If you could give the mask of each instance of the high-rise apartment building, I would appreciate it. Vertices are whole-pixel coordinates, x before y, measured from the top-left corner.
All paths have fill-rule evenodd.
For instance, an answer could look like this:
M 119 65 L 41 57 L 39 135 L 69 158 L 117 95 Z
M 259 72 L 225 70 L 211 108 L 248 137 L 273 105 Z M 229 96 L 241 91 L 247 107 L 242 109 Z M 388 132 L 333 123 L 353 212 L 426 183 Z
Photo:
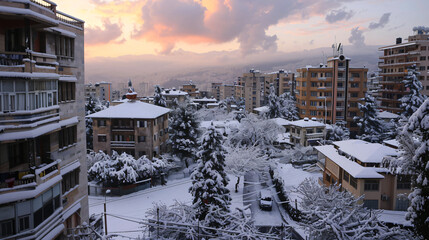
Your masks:
M 304 68 L 297 69 L 298 75 L 296 79 L 296 95 L 300 118 L 308 117 L 309 118 L 317 118 L 324 121 L 326 116 L 326 123 L 334 123 L 338 121 L 346 121 L 352 135 L 358 130 L 352 119 L 356 116 L 360 116 L 361 112 L 358 108 L 358 104 L 365 95 L 367 88 L 367 68 L 350 68 L 350 59 L 341 54 L 334 57 L 328 58 L 327 65 L 322 64 L 316 67 L 308 66 Z
M 199 92 L 198 89 L 195 84 L 191 81 L 189 81 L 189 83 L 183 85 L 181 89 L 180 90 L 188 93 L 190 97 L 197 97 L 199 96 Z
M 94 84 L 91 83 L 85 84 L 85 97 L 87 101 L 90 97 L 96 98 L 103 102 L 107 101 L 110 102 L 114 100 L 113 98 L 113 94 L 112 85 L 111 83 L 102 81 L 103 82 L 98 82 Z
M 0 239 L 56 239 L 66 235 L 67 230 L 88 221 L 87 176 L 85 137 L 84 100 L 84 22 L 58 10 L 56 3 L 41 0 L 35 1 L 9 0 L 0 2 Z
M 293 88 L 294 74 L 281 70 L 271 73 L 262 73 L 258 70 L 251 69 L 248 73 L 243 73 L 243 76 L 238 78 L 238 84 L 243 87 L 246 109 L 246 111 L 251 112 L 256 108 L 266 105 L 268 95 L 270 94 L 270 86 L 274 85 L 276 90 L 276 94 L 280 95 L 286 92 L 293 94 Z
M 429 32 L 423 28 L 417 28 L 414 35 L 408 37 L 408 42 L 402 42 L 401 38 L 396 38 L 396 44 L 379 48 L 379 50 L 383 52 L 383 54 L 380 58 L 379 66 L 380 70 L 379 74 L 382 78 L 380 82 L 381 87 L 378 100 L 381 101 L 380 109 L 395 113 L 401 113 L 400 103 L 399 99 L 403 97 L 407 92 L 403 85 L 402 81 L 407 74 L 407 68 L 415 64 L 420 72 L 419 80 L 422 82 L 423 88 L 421 93 L 429 96 Z

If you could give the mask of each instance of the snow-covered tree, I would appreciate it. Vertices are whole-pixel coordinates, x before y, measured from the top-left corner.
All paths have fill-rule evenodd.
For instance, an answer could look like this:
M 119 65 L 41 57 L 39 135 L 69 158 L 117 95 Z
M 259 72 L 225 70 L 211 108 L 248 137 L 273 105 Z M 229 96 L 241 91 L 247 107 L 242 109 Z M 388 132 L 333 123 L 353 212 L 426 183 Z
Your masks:
M 340 239 L 345 240 L 394 239 L 412 239 L 408 232 L 397 227 L 389 228 L 377 219 L 379 214 L 376 210 L 371 212 L 358 203 L 363 197 L 356 198 L 347 191 L 340 191 L 340 186 L 333 185 L 329 187 L 321 186 L 314 180 L 307 179 L 300 184 L 296 190 L 301 199 L 300 208 L 303 220 L 300 224 L 311 234 L 310 239 Z
M 174 111 L 171 115 L 169 129 L 169 141 L 171 145 L 172 150 L 171 154 L 178 157 L 185 162 L 187 168 L 190 160 L 192 161 L 196 159 L 194 158 L 197 144 L 199 123 L 197 121 L 195 117 L 195 111 L 191 108 L 183 105 L 174 110 Z
M 317 155 L 314 151 L 313 147 L 309 146 L 305 147 L 298 145 L 291 149 L 282 152 L 281 162 L 284 163 L 291 163 L 299 165 L 306 164 L 316 163 L 317 161 Z
M 155 91 L 153 99 L 154 106 L 155 105 L 163 107 L 167 107 L 167 104 L 165 99 L 163 95 L 162 94 L 162 90 L 160 86 L 159 85 L 155 85 Z
M 374 97 L 368 94 L 364 97 L 365 104 L 359 104 L 359 109 L 363 114 L 362 118 L 358 116 L 354 117 L 354 121 L 356 122 L 360 129 L 360 133 L 358 137 L 363 140 L 371 142 L 381 142 L 383 139 L 383 134 L 385 130 L 381 121 L 377 116 L 376 111 L 376 106 Z
M 285 120 L 294 121 L 299 119 L 298 109 L 296 106 L 296 100 L 294 97 L 289 94 L 291 93 L 284 92 L 279 98 L 280 103 L 281 107 L 281 117 L 287 119 Z
M 412 175 L 413 191 L 409 196 L 411 202 L 411 206 L 408 209 L 407 219 L 410 219 L 418 235 L 419 235 L 425 239 L 429 239 L 429 99 L 426 99 L 424 102 L 409 119 L 407 124 L 402 129 L 397 138 L 399 142 L 399 147 L 401 154 L 398 159 L 390 159 L 389 166 L 392 172 L 399 174 Z
M 99 100 L 94 98 L 91 95 L 88 100 L 85 104 L 85 115 L 93 114 L 94 113 L 103 110 L 108 107 L 108 105 L 106 106 L 102 104 Z M 87 118 L 85 119 L 86 129 L 86 137 L 87 149 L 93 149 L 93 125 L 92 127 L 93 122 L 92 118 Z
M 270 88 L 270 93 L 268 96 L 268 105 L 267 103 L 268 109 L 269 110 L 263 113 L 265 118 L 270 119 L 280 117 L 282 117 L 281 107 L 282 108 L 280 100 L 276 93 L 274 85 L 271 85 Z
M 230 144 L 234 145 L 251 146 L 256 145 L 262 148 L 271 147 L 273 142 L 277 140 L 279 134 L 284 133 L 284 128 L 278 125 L 272 120 L 261 120 L 253 116 L 249 116 L 241 120 L 241 124 L 237 127 L 231 129 L 231 134 L 227 137 Z
M 427 97 L 419 92 L 423 89 L 422 83 L 417 79 L 420 74 L 417 70 L 416 65 L 412 65 L 407 69 L 408 73 L 402 82 L 403 82 L 404 86 L 410 92 L 406 95 L 405 95 L 400 99 L 401 103 L 401 107 L 403 111 L 402 115 L 407 118 L 411 116 L 421 105 Z
M 271 163 L 268 160 L 268 156 L 259 149 L 254 146 L 226 146 L 227 154 L 225 155 L 226 171 L 231 174 L 237 177 L 237 181 L 235 187 L 235 191 L 238 192 L 238 188 L 240 177 L 244 176 L 248 172 L 254 170 L 258 170 L 262 171 Z
M 216 206 L 224 212 L 229 212 L 229 207 L 231 199 L 227 185 L 229 180 L 225 172 L 225 150 L 223 146 L 223 136 L 212 125 L 207 129 L 206 133 L 202 136 L 200 150 L 197 155 L 199 159 L 198 158 L 197 166 L 191 175 L 192 185 L 189 190 L 193 197 L 193 204 L 196 209 L 198 209 L 197 217 L 201 220 L 205 219 L 211 207 Z M 212 227 L 219 227 L 219 223 L 220 219 L 207 224 Z
M 348 140 L 349 138 L 350 132 L 348 128 L 346 127 L 345 122 L 343 122 L 339 121 L 334 124 L 326 126 L 326 141 L 327 143 L 331 143 L 334 141 L 339 141 Z

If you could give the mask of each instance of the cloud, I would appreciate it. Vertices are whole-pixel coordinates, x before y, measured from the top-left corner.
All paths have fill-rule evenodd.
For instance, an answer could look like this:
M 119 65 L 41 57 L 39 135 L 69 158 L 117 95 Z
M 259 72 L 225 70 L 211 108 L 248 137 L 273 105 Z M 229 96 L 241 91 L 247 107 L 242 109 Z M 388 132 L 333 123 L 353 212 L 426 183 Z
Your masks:
M 111 23 L 110 20 L 107 19 L 103 20 L 103 30 L 102 28 L 98 26 L 92 28 L 88 26 L 85 30 L 85 44 L 92 45 L 101 44 L 105 44 L 111 42 L 112 42 L 118 38 L 122 35 L 122 26 L 121 24 Z M 122 43 L 122 40 L 118 41 Z
M 371 22 L 369 25 L 369 29 L 373 29 L 382 28 L 389 22 L 391 13 L 386 13 L 384 14 L 383 14 L 379 20 L 379 22 L 378 23 L 374 22 Z
M 365 46 L 364 40 L 365 40 L 364 36 L 363 35 L 363 31 L 358 29 L 360 28 L 358 27 L 351 29 L 351 35 L 348 40 L 353 46 L 357 47 L 361 47 Z
M 260 51 L 276 51 L 278 37 L 267 33 L 269 28 L 292 17 L 296 18 L 305 19 L 315 15 L 325 15 L 329 10 L 342 5 L 341 0 L 329 0 L 311 1 L 291 0 L 287 1 L 283 0 L 262 1 L 258 0 L 202 0 L 198 1 L 190 0 L 147 0 L 145 5 L 141 9 L 141 19 L 143 23 L 131 34 L 135 38 L 139 38 L 158 43 L 162 46 L 161 53 L 169 53 L 174 49 L 176 42 L 182 42 L 190 44 L 207 43 L 224 43 L 236 40 L 239 44 L 242 55 Z
M 354 14 L 354 13 L 352 10 L 348 11 L 344 8 L 341 9 L 333 10 L 328 14 L 326 15 L 325 20 L 329 23 L 334 23 L 339 21 L 346 20 L 350 19 Z

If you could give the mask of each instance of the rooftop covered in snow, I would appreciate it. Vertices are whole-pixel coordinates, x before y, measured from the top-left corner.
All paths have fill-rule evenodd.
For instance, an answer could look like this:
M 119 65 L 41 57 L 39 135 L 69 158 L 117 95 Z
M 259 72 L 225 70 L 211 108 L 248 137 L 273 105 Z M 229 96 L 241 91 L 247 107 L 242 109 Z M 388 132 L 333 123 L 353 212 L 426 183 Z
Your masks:
M 360 140 L 355 139 L 351 140 L 337 141 L 332 143 L 340 149 L 343 152 L 353 157 L 362 162 L 369 163 L 381 163 L 384 157 L 389 156 L 397 156 L 398 154 L 397 150 L 393 148 L 377 143 L 371 143 Z
M 283 118 L 273 118 L 272 121 L 273 121 L 280 126 L 285 126 L 290 125 L 291 122 Z
M 325 127 L 326 125 L 320 122 L 308 119 L 303 119 L 295 121 L 290 121 L 290 125 L 304 128 L 311 127 Z
M 382 169 L 378 168 L 368 167 L 364 167 L 353 161 L 349 159 L 344 156 L 340 155 L 333 145 L 326 145 L 322 146 L 316 146 L 315 149 L 326 157 L 328 158 L 355 178 L 364 178 L 381 179 L 385 177 L 377 172 Z
M 395 119 L 399 118 L 399 115 L 385 111 L 380 111 L 382 112 L 377 112 L 377 117 L 381 119 Z
M 165 89 L 161 94 L 165 96 L 179 96 L 183 95 L 184 96 L 188 95 L 188 93 L 184 91 L 172 89 Z
M 170 109 L 139 101 L 127 101 L 123 103 L 115 106 L 112 106 L 99 112 L 86 116 L 92 118 L 119 118 L 142 119 L 154 119 L 159 117 L 171 111 Z

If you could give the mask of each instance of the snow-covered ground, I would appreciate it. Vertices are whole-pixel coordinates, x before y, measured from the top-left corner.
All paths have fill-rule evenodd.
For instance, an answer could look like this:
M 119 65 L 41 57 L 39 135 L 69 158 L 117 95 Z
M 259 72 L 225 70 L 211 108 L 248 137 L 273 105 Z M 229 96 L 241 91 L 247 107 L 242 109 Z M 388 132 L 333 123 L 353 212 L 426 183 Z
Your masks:
M 166 186 L 158 186 L 120 197 L 107 197 L 107 213 L 136 221 L 145 218 L 147 210 L 152 207 L 154 202 L 159 203 L 164 203 L 168 205 L 173 204 L 175 200 L 191 204 L 192 198 L 188 190 L 191 185 L 190 177 L 185 179 L 169 181 Z M 136 222 L 129 221 L 111 216 L 107 216 L 108 228 L 108 234 L 116 233 L 123 236 L 125 240 L 128 237 L 136 238 L 143 235 L 141 228 L 143 226 Z M 237 177 L 229 176 L 230 180 L 228 187 L 231 192 L 232 202 L 231 209 L 238 207 L 243 208 L 243 202 L 242 193 L 243 189 L 243 181 L 240 182 L 239 191 L 237 194 L 234 189 Z M 89 210 L 90 214 L 102 214 L 104 210 L 104 197 L 99 197 L 89 196 Z

